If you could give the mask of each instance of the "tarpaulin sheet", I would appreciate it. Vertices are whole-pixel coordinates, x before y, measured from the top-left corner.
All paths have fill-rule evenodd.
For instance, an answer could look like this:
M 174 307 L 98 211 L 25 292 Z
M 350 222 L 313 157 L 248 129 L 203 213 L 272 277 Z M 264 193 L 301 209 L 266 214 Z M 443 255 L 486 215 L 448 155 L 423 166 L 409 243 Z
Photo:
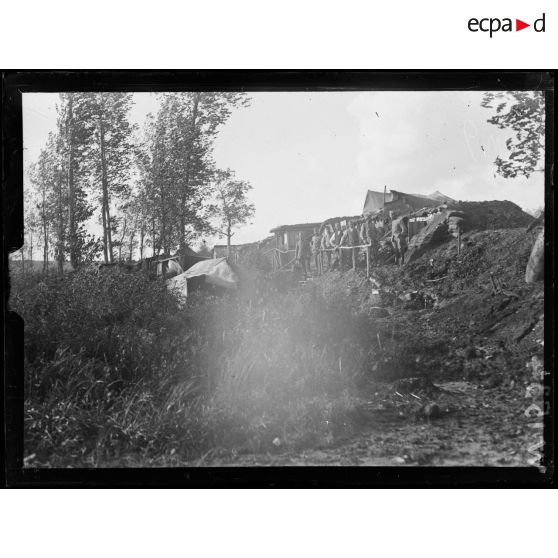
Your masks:
M 183 273 L 173 279 L 177 280 L 180 278 L 189 279 L 197 277 L 205 277 L 205 282 L 221 287 L 231 289 L 236 289 L 240 287 L 253 282 L 258 276 L 259 272 L 253 269 L 233 262 L 229 262 L 226 258 L 217 258 L 203 261 L 197 263 Z
M 180 274 L 166 281 L 167 288 L 175 293 L 181 299 L 185 300 L 188 294 L 187 278 L 184 273 Z

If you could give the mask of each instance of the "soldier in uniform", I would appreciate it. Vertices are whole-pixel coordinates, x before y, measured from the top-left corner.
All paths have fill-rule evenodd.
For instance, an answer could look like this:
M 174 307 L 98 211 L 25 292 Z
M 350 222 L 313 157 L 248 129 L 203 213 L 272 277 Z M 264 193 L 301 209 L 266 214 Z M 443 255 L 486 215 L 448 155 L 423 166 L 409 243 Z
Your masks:
M 371 264 L 377 261 L 378 249 L 379 240 L 381 236 L 381 230 L 378 225 L 380 218 L 374 219 L 369 214 L 363 223 L 361 229 L 364 243 L 370 245 L 367 249 Z
M 370 242 L 371 217 L 369 215 L 364 218 L 364 219 L 361 225 L 360 230 L 360 234 L 361 240 L 363 244 L 369 244 Z
M 349 245 L 354 247 L 358 246 L 362 243 L 359 232 L 354 221 L 350 221 L 348 227 Z M 348 252 L 349 265 L 352 265 L 356 267 L 357 252 L 358 248 L 354 248 Z
M 329 226 L 327 224 L 322 232 L 321 243 L 320 247 L 327 260 L 328 266 L 328 270 L 331 269 L 331 252 L 330 250 L 331 246 L 330 242 L 331 232 Z M 324 259 L 322 255 L 321 260 L 323 264 Z
M 348 255 L 348 250 L 342 248 L 350 246 L 350 238 L 349 225 L 347 224 L 341 228 L 342 233 L 338 245 L 339 260 L 340 266 L 340 270 L 344 270 L 347 266 Z
M 330 245 L 333 250 L 332 255 L 333 255 L 332 268 L 336 268 L 340 269 L 341 265 L 341 256 L 340 252 L 343 251 L 339 249 L 340 244 L 343 233 L 342 234 L 341 226 L 339 222 L 338 222 L 333 225 L 333 232 L 330 238 Z
M 304 275 L 304 279 L 308 278 L 308 274 L 310 259 L 310 244 L 309 240 L 307 236 L 300 232 L 297 237 L 295 249 L 295 260 L 300 266 Z
M 311 241 L 311 250 L 317 274 L 321 274 L 322 272 L 320 257 L 321 241 L 321 237 L 318 232 L 318 228 L 314 228 L 313 235 Z
M 391 241 L 395 254 L 396 264 L 401 266 L 404 262 L 404 256 L 407 250 L 408 220 L 408 216 L 398 217 L 394 214 L 392 214 L 392 230 Z

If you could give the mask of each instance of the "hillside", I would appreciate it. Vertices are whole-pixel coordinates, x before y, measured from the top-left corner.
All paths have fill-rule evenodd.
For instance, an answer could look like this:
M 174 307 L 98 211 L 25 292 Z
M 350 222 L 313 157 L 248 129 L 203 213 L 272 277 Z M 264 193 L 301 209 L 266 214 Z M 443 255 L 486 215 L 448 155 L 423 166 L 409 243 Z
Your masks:
M 355 305 L 375 317 L 378 341 L 371 354 L 369 374 L 354 401 L 354 411 L 346 417 L 355 429 L 350 435 L 342 434 L 313 449 L 284 453 L 280 456 L 243 456 L 240 464 L 323 465 L 474 465 L 511 466 L 538 464 L 536 446 L 541 441 L 542 423 L 534 406 L 529 418 L 525 413 L 534 403 L 543 408 L 541 379 L 544 339 L 544 289 L 542 283 L 527 285 L 524 281 L 524 271 L 535 233 L 527 234 L 522 228 L 474 232 L 464 235 L 465 248 L 458 257 L 455 241 L 443 244 L 402 269 L 391 266 L 375 268 L 374 279 L 379 288 L 373 293 L 365 278 L 355 273 L 333 274 L 317 279 L 313 286 L 318 289 L 332 290 L 332 282 L 344 284 Z M 206 464 L 231 464 L 230 459 L 222 458 Z

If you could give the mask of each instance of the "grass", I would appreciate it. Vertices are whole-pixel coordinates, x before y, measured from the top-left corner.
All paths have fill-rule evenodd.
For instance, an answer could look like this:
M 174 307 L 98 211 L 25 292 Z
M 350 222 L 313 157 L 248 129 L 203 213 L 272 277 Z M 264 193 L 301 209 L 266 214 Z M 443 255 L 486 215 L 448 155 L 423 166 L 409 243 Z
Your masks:
M 353 431 L 357 388 L 370 377 L 370 364 L 377 349 L 375 324 L 356 294 L 363 279 L 355 274 L 343 278 L 337 273 L 287 293 L 269 289 L 248 302 L 229 292 L 220 297 L 204 295 L 190 297 L 188 305 L 182 309 L 160 281 L 151 281 L 141 273 L 128 273 L 117 270 L 82 270 L 64 277 L 16 278 L 12 286 L 12 306 L 25 319 L 25 453 L 28 466 L 68 466 L 169 465 L 199 460 L 216 453 L 274 452 L 332 443 Z

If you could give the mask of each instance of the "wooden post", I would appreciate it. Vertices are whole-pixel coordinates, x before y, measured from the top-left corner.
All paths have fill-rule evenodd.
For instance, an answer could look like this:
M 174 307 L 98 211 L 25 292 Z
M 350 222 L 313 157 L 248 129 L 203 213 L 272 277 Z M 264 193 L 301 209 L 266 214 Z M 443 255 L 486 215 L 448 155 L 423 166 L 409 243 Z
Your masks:
M 356 270 L 356 249 L 354 248 L 352 248 L 352 265 L 353 271 Z
M 369 278 L 370 276 L 370 248 L 368 245 L 366 248 L 366 277 Z

